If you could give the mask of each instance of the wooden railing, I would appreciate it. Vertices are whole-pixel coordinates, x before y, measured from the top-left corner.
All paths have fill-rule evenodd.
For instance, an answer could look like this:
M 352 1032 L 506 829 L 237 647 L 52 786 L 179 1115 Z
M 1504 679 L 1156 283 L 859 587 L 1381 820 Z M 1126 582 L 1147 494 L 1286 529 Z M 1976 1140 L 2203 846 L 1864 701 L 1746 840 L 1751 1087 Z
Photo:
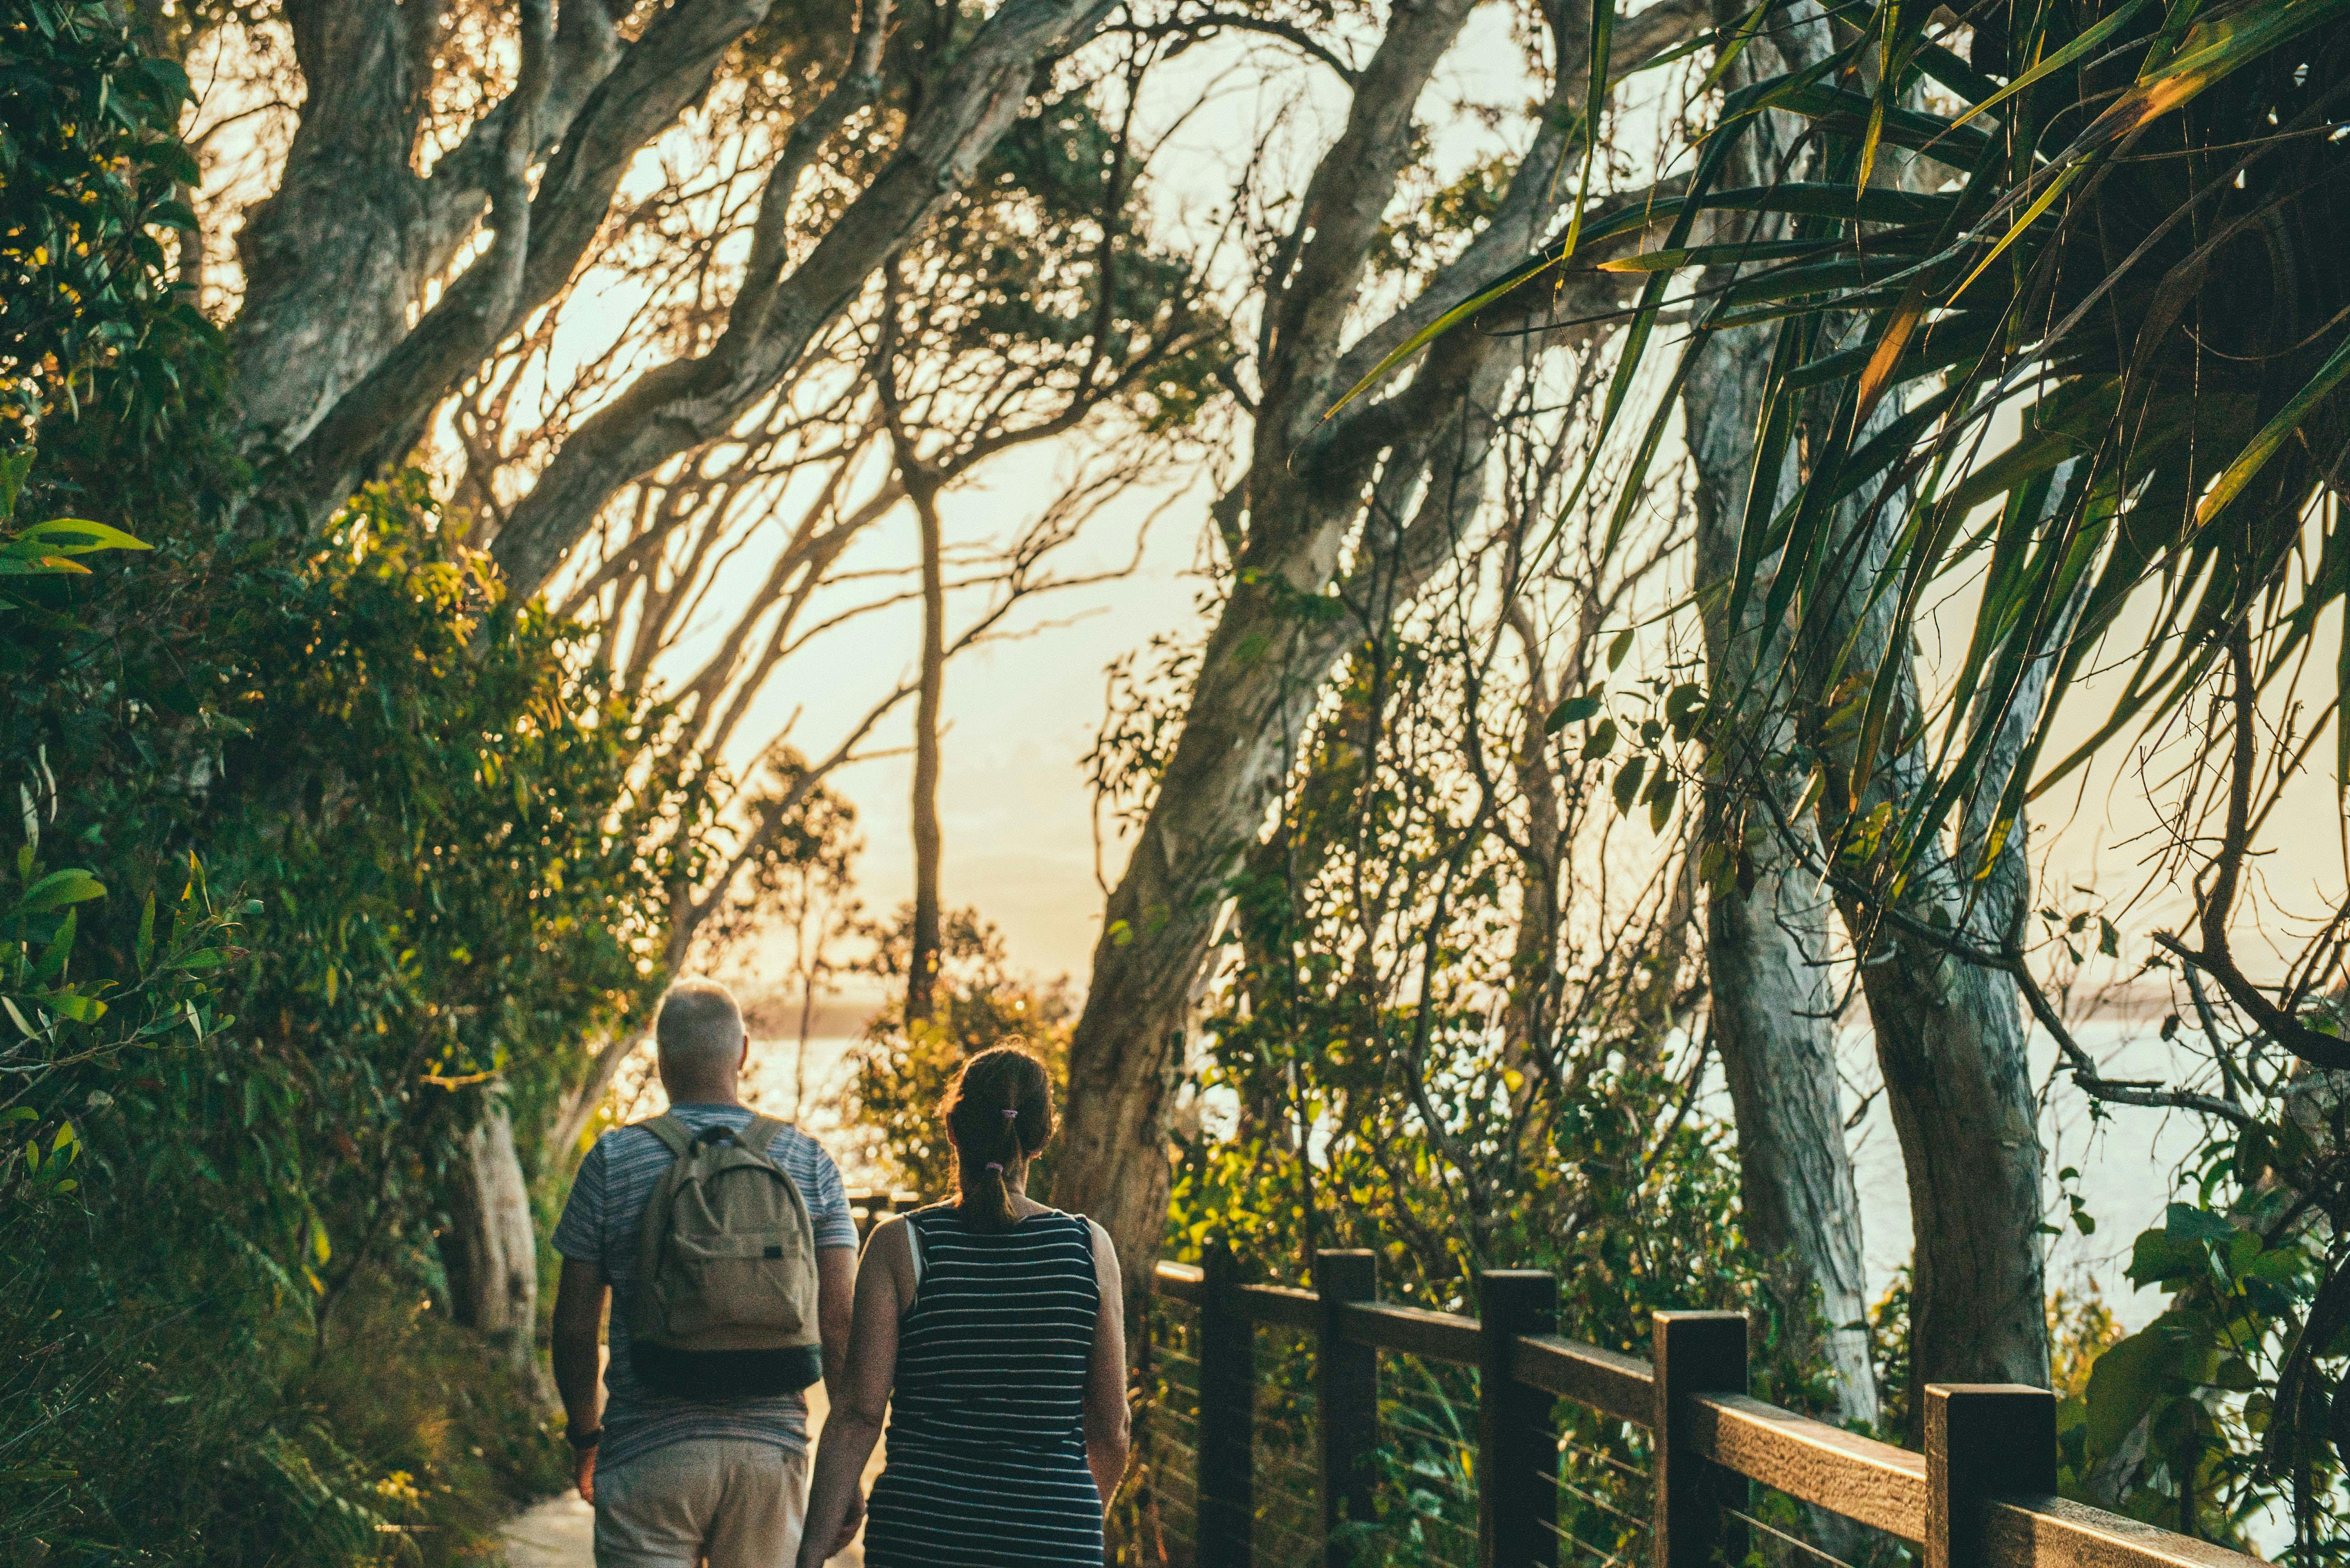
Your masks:
M 1922 1548 L 1925 1568 L 2260 1568 L 2261 1560 L 2055 1496 L 2055 1402 L 2049 1391 L 2017 1386 L 1930 1386 L 1926 1389 L 1923 1455 L 1862 1437 L 1747 1397 L 1747 1321 L 1741 1313 L 1657 1313 L 1648 1361 L 1558 1337 L 1555 1276 L 1523 1270 L 1481 1274 L 1482 1319 L 1430 1312 L 1377 1302 L 1374 1253 L 1335 1250 L 1315 1255 L 1315 1290 L 1241 1282 L 1229 1254 L 1211 1249 L 1203 1266 L 1158 1264 L 1157 1295 L 1197 1311 L 1196 1552 L 1201 1568 L 1249 1568 L 1254 1552 L 1255 1328 L 1279 1324 L 1314 1335 L 1324 1568 L 1348 1568 L 1354 1550 L 1340 1522 L 1374 1518 L 1380 1350 L 1478 1369 L 1477 1561 L 1481 1568 L 1558 1564 L 1552 1402 L 1559 1397 L 1649 1431 L 1649 1568 L 1706 1568 L 1743 1559 L 1751 1482 Z

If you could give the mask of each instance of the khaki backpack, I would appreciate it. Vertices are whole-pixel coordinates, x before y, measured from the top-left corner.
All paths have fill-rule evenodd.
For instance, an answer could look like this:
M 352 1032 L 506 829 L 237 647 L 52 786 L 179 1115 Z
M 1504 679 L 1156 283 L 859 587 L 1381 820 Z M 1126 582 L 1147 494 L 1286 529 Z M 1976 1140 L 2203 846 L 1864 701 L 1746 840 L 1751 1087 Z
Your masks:
M 688 1398 L 719 1399 L 791 1393 L 822 1376 L 813 1230 L 803 1194 L 766 1151 L 784 1124 L 758 1116 L 739 1131 L 721 1124 L 694 1132 L 671 1115 L 640 1123 L 677 1157 L 654 1189 L 643 1217 L 629 1323 L 632 1363 L 639 1377 L 657 1392 Z

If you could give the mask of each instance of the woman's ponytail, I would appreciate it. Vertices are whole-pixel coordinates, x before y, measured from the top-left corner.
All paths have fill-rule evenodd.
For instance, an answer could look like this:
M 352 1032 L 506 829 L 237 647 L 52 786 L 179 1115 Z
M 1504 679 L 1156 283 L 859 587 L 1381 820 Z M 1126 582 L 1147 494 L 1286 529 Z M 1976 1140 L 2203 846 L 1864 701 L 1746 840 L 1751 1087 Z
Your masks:
M 1054 1128 L 1049 1079 L 1041 1063 L 1023 1050 L 1005 1045 L 970 1057 L 941 1106 L 956 1154 L 960 1197 L 958 1209 L 966 1221 L 987 1230 L 1007 1229 L 1017 1222 L 1006 1178 L 1045 1146 Z

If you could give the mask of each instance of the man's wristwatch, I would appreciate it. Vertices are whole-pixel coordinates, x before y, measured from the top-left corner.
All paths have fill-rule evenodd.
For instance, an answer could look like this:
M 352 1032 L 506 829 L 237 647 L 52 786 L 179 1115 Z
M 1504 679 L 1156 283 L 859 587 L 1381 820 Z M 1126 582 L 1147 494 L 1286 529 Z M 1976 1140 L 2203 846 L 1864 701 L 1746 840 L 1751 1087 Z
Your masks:
M 584 1434 L 567 1434 L 567 1438 L 575 1452 L 584 1453 L 598 1445 L 602 1429 L 598 1427 Z

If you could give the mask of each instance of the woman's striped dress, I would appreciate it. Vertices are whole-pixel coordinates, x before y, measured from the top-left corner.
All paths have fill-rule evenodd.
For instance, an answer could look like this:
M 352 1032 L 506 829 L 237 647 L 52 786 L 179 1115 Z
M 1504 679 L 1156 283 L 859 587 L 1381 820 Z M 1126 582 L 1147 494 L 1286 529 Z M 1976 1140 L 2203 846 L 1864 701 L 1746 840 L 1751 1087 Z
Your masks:
M 917 1293 L 901 1324 L 884 1471 L 872 1490 L 865 1538 L 870 1568 L 1015 1568 L 1051 1563 L 1097 1568 L 1103 1563 L 1102 1504 L 1086 1460 L 1081 1415 L 1099 1296 L 1088 1222 L 1056 1210 L 1033 1215 L 1006 1231 L 989 1231 L 966 1224 L 953 1208 L 941 1205 L 909 1215 L 922 1264 Z

